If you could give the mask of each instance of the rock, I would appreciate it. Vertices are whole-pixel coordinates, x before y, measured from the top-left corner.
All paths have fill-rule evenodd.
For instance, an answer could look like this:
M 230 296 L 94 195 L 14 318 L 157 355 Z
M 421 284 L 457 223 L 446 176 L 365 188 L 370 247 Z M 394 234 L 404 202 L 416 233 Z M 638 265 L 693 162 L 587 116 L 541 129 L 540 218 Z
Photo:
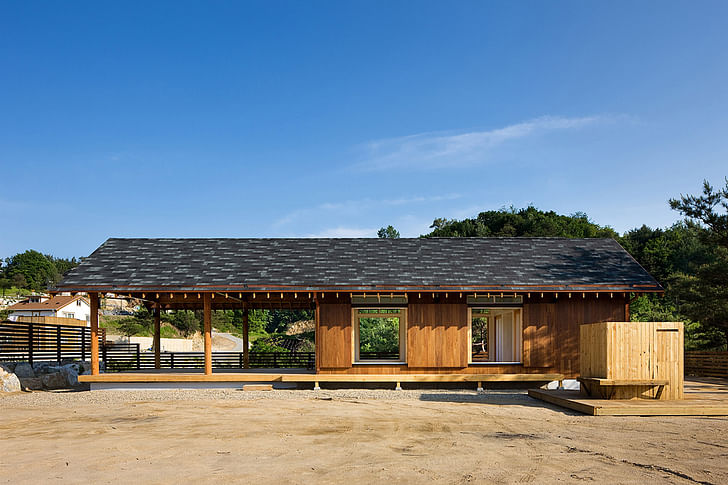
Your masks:
M 20 379 L 20 384 L 23 390 L 42 390 L 43 386 L 42 379 L 38 377 L 32 378 L 26 378 Z
M 60 372 L 63 376 L 65 380 L 68 387 L 75 387 L 79 385 L 78 378 L 78 366 L 75 364 L 67 364 L 62 367 Z
M 13 373 L 5 373 L 4 375 L 0 375 L 0 392 L 20 392 L 21 388 L 20 382 L 17 376 Z
M 61 372 L 56 372 L 54 373 L 44 374 L 41 378 L 42 383 L 44 388 L 49 389 L 60 389 L 68 387 L 67 384 L 66 379 Z
M 49 374 L 56 373 L 61 371 L 62 367 L 50 362 L 41 362 L 33 364 L 33 368 L 36 376 L 39 376 L 43 374 Z
M 19 378 L 26 378 L 31 377 L 29 378 L 36 377 L 32 367 L 28 363 L 24 362 L 19 362 L 16 366 L 14 370 L 14 374 Z
M 4 369 L 6 372 L 10 373 L 14 373 L 15 368 L 17 364 L 16 362 L 0 362 L 0 369 Z

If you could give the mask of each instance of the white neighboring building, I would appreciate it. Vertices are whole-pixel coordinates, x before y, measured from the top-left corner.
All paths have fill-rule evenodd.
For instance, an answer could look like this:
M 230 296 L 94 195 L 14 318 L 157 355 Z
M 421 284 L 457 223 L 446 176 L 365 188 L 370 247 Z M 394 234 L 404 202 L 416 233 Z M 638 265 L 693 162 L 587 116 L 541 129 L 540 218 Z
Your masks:
M 34 316 L 47 317 L 55 317 L 70 318 L 84 321 L 89 324 L 91 311 L 89 302 L 83 297 L 79 295 L 73 296 L 57 296 L 50 298 L 45 296 L 33 295 L 26 300 L 11 306 L 7 309 L 11 311 L 8 317 L 9 320 L 14 321 L 23 316 L 30 317 Z

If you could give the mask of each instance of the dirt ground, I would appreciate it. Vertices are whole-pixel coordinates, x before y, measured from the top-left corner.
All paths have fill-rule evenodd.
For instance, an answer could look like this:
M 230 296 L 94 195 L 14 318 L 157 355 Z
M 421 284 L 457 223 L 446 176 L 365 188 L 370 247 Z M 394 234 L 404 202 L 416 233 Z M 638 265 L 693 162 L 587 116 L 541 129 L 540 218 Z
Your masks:
M 380 390 L 292 391 L 187 390 L 183 391 L 109 391 L 17 394 L 0 397 L 0 483 L 299 483 L 303 484 L 440 483 L 712 483 L 728 483 L 728 418 L 690 417 L 588 417 L 537 402 L 520 391 L 393 391 Z

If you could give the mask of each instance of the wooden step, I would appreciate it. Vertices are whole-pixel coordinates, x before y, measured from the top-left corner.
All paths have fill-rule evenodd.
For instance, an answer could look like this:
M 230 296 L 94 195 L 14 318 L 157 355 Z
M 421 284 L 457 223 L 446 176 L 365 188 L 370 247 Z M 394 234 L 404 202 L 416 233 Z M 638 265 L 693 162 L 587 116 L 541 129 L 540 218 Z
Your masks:
M 273 385 L 271 384 L 246 384 L 242 386 L 242 390 L 245 391 L 272 391 L 273 389 Z

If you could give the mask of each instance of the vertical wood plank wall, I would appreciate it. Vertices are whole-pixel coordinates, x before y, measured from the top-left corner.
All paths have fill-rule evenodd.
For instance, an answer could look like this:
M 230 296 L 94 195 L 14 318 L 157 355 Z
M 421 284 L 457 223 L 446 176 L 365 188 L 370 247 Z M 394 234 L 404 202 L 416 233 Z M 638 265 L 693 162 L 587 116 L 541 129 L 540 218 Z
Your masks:
M 351 305 L 347 303 L 319 303 L 319 316 L 317 341 L 319 369 L 323 371 L 331 369 L 352 368 L 352 339 L 353 335 Z
M 463 304 L 437 303 L 428 304 L 409 304 L 408 309 L 407 348 L 407 361 L 408 367 L 424 368 L 462 368 L 468 365 L 468 352 L 470 351 L 467 316 L 467 306 Z
M 603 296 L 598 299 L 594 296 L 566 298 L 533 298 L 523 303 L 523 364 L 467 364 L 470 345 L 468 334 L 467 307 L 463 300 L 459 303 L 439 302 L 425 296 L 408 304 L 407 364 L 353 364 L 353 333 L 351 305 L 342 300 L 332 301 L 327 293 L 327 298 L 320 302 L 319 323 L 317 338 L 318 370 L 322 373 L 385 374 L 408 373 L 518 373 L 559 372 L 570 378 L 579 375 L 579 325 L 585 323 L 625 320 L 625 300 L 622 296 L 611 298 Z
M 670 322 L 606 322 L 580 326 L 581 348 L 581 375 L 585 377 L 595 377 L 613 379 L 666 379 L 670 381 L 661 394 L 661 399 L 683 399 L 683 379 L 684 331 L 682 323 Z M 614 398 L 630 398 L 640 395 L 647 397 L 656 397 L 657 389 L 652 386 L 629 386 L 614 390 Z

